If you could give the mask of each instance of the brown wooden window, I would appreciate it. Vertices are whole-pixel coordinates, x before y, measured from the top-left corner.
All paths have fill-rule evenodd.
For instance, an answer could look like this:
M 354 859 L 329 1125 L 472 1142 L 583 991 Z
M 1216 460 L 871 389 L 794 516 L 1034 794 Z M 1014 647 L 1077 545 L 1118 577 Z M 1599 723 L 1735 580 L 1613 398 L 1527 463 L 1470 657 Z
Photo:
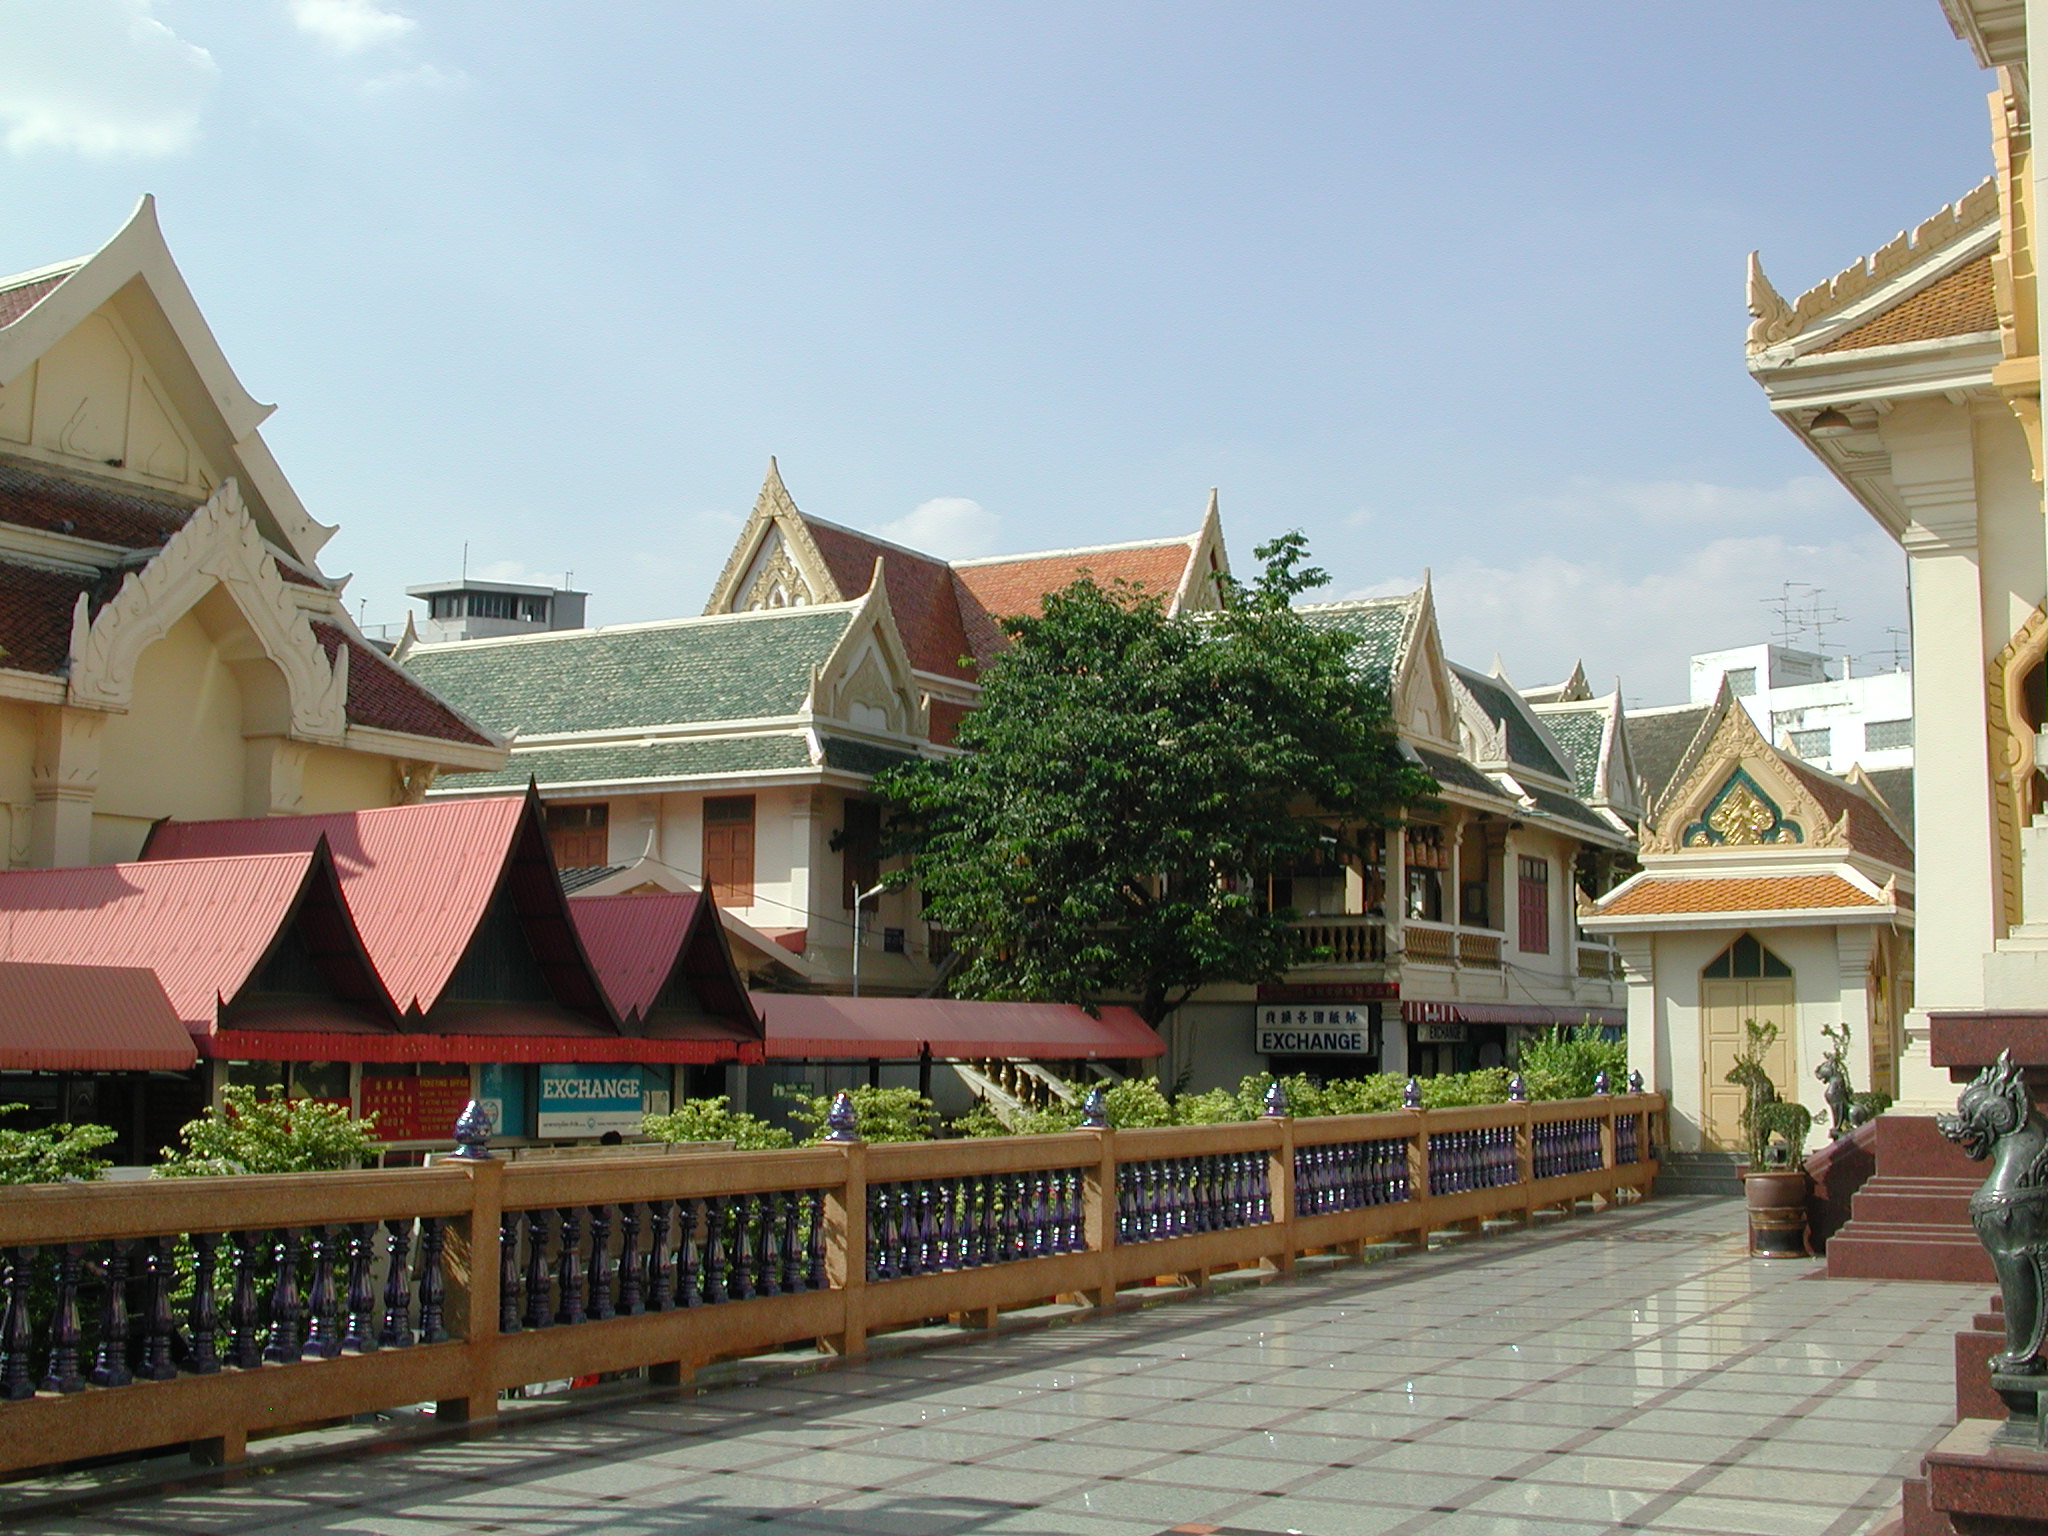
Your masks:
M 880 879 L 881 808 L 879 802 L 849 799 L 844 803 L 844 823 L 839 842 L 843 863 L 842 900 L 844 908 L 851 909 L 858 895 L 872 889 Z
M 545 807 L 546 827 L 557 867 L 562 869 L 599 867 L 608 864 L 608 803 L 549 805 Z
M 728 907 L 748 907 L 754 903 L 755 799 L 752 795 L 706 798 L 703 810 L 703 874 L 715 901 Z
M 1519 948 L 1526 953 L 1548 953 L 1550 949 L 1550 868 L 1546 859 L 1521 856 L 1519 862 Z

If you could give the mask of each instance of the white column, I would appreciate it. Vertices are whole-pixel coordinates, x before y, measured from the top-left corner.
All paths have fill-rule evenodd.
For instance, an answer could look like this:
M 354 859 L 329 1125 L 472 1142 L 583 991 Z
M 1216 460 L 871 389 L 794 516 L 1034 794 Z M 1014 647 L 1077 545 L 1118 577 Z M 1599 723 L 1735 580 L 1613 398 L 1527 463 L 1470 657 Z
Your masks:
M 29 852 L 30 867 L 76 866 L 91 863 L 92 812 L 99 780 L 101 734 L 107 716 L 99 711 L 53 706 L 39 711 L 31 780 L 34 803 Z

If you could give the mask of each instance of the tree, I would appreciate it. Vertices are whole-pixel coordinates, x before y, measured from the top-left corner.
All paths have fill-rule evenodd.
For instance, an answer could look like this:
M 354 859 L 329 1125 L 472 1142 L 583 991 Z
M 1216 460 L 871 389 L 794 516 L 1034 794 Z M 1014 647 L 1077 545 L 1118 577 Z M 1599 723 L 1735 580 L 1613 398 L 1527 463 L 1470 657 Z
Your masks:
M 1010 643 L 985 669 L 980 703 L 959 730 L 964 757 L 903 767 L 879 781 L 895 808 L 891 842 L 909 861 L 896 880 L 920 884 L 929 919 L 951 931 L 965 961 L 953 985 L 959 996 L 1096 1003 L 1127 995 L 1154 1025 L 1205 984 L 1274 980 L 1298 955 L 1285 913 L 1266 909 L 1266 877 L 1321 858 L 1358 859 L 1352 829 L 1378 825 L 1405 803 L 1434 794 L 1434 782 L 1399 756 L 1385 696 L 1349 665 L 1354 637 L 1304 622 L 1292 600 L 1327 581 L 1296 532 L 1257 549 L 1264 570 L 1249 587 L 1223 578 L 1221 613 L 1170 616 L 1160 595 L 1084 578 L 1044 599 L 1042 616 L 1004 620 Z
M 63 1123 L 45 1128 L 0 1127 L 0 1184 L 14 1184 L 96 1180 L 109 1165 L 108 1160 L 97 1155 L 100 1149 L 116 1139 L 116 1132 L 104 1125 Z M 26 1104 L 0 1104 L 0 1119 L 25 1111 Z
M 286 1100 L 280 1087 L 272 1087 L 271 1097 L 260 1097 L 251 1085 L 233 1085 L 222 1089 L 222 1102 L 180 1128 L 181 1148 L 164 1148 L 155 1174 L 166 1177 L 347 1170 L 360 1168 L 382 1150 L 374 1132 L 374 1117 L 354 1118 L 346 1106 L 305 1099 Z

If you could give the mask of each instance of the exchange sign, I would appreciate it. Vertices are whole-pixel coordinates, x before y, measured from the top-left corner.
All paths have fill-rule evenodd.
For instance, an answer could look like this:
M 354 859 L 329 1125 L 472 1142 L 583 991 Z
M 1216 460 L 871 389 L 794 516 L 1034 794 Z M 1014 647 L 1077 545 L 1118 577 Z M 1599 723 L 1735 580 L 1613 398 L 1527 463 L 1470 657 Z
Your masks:
M 637 1065 L 593 1065 L 543 1063 L 538 1070 L 539 1095 L 536 1134 L 543 1138 L 600 1136 L 610 1131 L 628 1135 L 639 1131 L 643 1113 L 643 1077 Z

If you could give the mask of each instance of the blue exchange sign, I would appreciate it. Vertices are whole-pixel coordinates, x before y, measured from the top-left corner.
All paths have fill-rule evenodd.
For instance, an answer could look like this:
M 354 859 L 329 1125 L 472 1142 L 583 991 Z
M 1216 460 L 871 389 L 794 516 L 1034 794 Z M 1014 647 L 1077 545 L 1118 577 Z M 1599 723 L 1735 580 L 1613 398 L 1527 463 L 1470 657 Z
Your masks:
M 599 1066 L 549 1063 L 540 1065 L 538 1077 L 539 1097 L 536 1133 L 540 1138 L 598 1136 L 613 1131 L 628 1135 L 641 1129 L 643 1077 L 638 1066 L 620 1065 Z

